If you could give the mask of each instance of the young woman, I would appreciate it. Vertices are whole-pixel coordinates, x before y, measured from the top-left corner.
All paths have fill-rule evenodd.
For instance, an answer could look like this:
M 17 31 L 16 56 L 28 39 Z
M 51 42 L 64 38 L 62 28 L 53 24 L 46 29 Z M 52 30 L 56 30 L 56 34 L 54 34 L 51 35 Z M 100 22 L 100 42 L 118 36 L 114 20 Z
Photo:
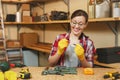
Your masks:
M 50 65 L 53 66 L 59 65 L 63 66 L 72 67 L 93 67 L 94 55 L 96 52 L 95 53 L 95 48 L 92 40 L 83 33 L 84 29 L 87 27 L 88 21 L 88 15 L 85 11 L 81 10 L 77 10 L 73 12 L 71 16 L 70 27 L 71 25 L 71 31 L 68 33 L 61 34 L 57 36 L 52 46 L 51 52 L 49 56 L 49 59 L 48 60 Z

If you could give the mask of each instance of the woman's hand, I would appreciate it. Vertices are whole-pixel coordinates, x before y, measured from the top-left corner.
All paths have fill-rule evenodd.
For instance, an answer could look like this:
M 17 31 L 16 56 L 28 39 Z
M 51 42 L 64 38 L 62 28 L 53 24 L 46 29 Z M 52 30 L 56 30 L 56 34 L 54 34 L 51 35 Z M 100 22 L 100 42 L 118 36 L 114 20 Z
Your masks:
M 76 44 L 76 45 L 74 50 L 76 54 L 80 60 L 84 60 L 85 58 L 84 53 L 84 49 L 83 48 L 80 44 Z
M 61 39 L 58 43 L 58 48 L 57 53 L 60 55 L 62 55 L 64 51 L 64 50 L 68 45 L 68 40 L 66 39 Z

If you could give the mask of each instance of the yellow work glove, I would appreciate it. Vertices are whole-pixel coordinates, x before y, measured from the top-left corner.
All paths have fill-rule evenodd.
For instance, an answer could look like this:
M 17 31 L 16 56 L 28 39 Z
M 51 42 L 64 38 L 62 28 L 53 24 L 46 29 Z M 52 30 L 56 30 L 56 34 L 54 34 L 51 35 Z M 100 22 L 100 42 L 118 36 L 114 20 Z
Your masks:
M 3 72 L 0 72 L 0 80 L 4 80 L 4 76 Z
M 60 55 L 62 55 L 64 51 L 64 50 L 68 45 L 68 40 L 66 39 L 61 39 L 58 43 L 58 48 L 57 53 Z
M 13 71 L 6 71 L 5 74 L 5 79 L 8 80 L 17 80 L 17 73 Z
M 85 58 L 84 53 L 84 49 L 83 48 L 80 44 L 76 44 L 76 45 L 74 50 L 76 54 L 80 60 L 84 60 Z

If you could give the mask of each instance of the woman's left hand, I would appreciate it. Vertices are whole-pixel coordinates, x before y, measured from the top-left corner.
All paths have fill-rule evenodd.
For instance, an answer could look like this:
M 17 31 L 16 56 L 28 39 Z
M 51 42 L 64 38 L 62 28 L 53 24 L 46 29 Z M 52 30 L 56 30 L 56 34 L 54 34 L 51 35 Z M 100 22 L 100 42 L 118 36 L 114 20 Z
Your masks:
M 76 45 L 74 50 L 76 54 L 80 60 L 84 60 L 85 58 L 84 53 L 84 49 L 83 48 L 80 44 L 76 44 Z

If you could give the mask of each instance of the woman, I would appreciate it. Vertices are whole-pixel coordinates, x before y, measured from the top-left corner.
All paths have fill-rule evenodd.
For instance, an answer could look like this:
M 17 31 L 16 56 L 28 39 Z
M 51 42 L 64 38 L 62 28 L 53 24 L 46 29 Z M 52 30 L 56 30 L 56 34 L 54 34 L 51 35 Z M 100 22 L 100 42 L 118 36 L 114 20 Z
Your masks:
M 76 12 L 75 10 L 71 16 L 70 27 L 71 25 L 71 31 L 69 33 L 61 34 L 56 37 L 56 39 L 53 44 L 52 47 L 51 54 L 50 52 L 49 58 L 48 60 L 50 65 L 53 66 L 58 65 L 70 67 L 93 67 L 93 62 L 94 58 L 95 48 L 92 40 L 88 39 L 90 38 L 86 36 L 83 32 L 86 27 L 87 27 L 88 21 L 88 15 L 85 11 L 81 10 L 76 10 Z

